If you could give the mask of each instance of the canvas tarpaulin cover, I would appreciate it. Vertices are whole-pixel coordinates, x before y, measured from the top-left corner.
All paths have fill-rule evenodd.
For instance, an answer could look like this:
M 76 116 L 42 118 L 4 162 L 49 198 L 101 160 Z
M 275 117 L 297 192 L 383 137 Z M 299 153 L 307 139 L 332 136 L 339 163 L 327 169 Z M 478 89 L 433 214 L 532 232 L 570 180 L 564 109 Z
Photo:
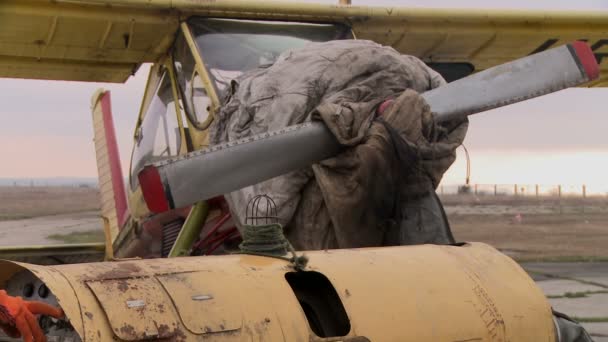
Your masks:
M 446 83 L 441 76 L 415 57 L 400 54 L 393 49 L 369 41 L 344 40 L 321 43 L 311 43 L 302 48 L 285 52 L 272 65 L 247 72 L 235 80 L 227 97 L 210 130 L 210 144 L 219 144 L 313 120 L 322 120 L 345 148 L 341 154 L 304 169 L 286 174 L 225 195 L 237 224 L 244 224 L 247 204 L 255 195 L 266 194 L 276 201 L 280 223 L 285 227 L 285 234 L 296 249 L 320 249 L 427 243 L 452 243 L 453 239 L 441 206 L 434 191 L 444 173 L 455 159 L 455 149 L 463 142 L 468 124 L 466 119 L 437 125 L 428 106 L 418 94 Z M 376 109 L 389 98 L 394 100 L 379 116 Z

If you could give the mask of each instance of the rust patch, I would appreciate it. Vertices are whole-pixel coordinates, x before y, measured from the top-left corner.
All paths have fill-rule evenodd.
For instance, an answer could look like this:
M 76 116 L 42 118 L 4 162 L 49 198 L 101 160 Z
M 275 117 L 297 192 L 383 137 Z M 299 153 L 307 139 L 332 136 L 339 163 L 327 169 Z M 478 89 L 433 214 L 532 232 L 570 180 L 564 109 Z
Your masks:
M 345 289 L 345 295 L 348 299 L 351 295 L 350 292 L 348 289 Z
M 176 336 L 172 339 L 176 342 L 182 342 L 186 341 L 186 336 L 182 330 L 178 328 L 175 328 L 173 332 L 175 335 Z
M 90 319 L 92 320 L 94 316 L 93 315 L 92 313 L 87 311 L 86 313 L 85 311 L 85 316 Z
M 182 338 L 186 338 L 186 336 L 182 330 L 178 328 L 177 327 L 174 331 L 175 335 Z
M 120 269 L 127 271 L 133 272 L 137 272 L 141 271 L 141 268 L 138 266 L 132 263 L 126 262 L 121 262 L 118 264 Z
M 141 268 L 133 263 L 129 262 L 116 262 L 112 264 L 112 269 L 102 273 L 94 278 L 101 279 L 115 279 L 122 278 L 131 277 L 141 271 Z
M 134 339 L 138 338 L 135 330 L 133 326 L 129 325 L 124 325 L 124 326 L 120 328 L 120 332 L 126 336 L 128 336 Z
M 157 306 L 158 312 L 163 313 L 165 313 L 165 308 L 163 304 L 158 304 Z
M 129 290 L 129 286 L 126 280 L 121 280 L 117 283 L 117 287 L 119 291 L 124 292 L 128 291 Z
M 97 334 L 97 335 L 100 339 L 101 337 L 101 333 L 98 329 Z
M 178 273 L 168 273 L 170 274 L 165 274 L 159 275 L 163 277 L 162 278 L 171 280 L 186 281 L 186 276 L 185 278 L 184 274 Z
M 160 336 L 166 336 L 170 335 L 170 328 L 169 326 L 165 324 L 162 324 L 157 327 L 159 335 Z
M 156 327 L 158 332 L 158 337 L 164 341 L 171 342 L 182 342 L 186 341 L 186 336 L 181 329 L 179 329 L 175 323 L 172 323 L 173 331 L 169 325 L 165 324 L 158 325 L 156 321 L 153 321 Z

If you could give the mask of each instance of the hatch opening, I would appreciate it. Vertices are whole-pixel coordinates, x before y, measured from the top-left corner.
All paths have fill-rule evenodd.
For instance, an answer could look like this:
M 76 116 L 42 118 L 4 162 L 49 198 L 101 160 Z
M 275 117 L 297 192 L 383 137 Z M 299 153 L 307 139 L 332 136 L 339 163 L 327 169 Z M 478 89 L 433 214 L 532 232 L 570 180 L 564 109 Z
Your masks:
M 292 272 L 286 273 L 285 278 L 291 287 L 305 314 L 312 331 L 319 337 L 332 337 L 345 336 L 349 334 L 351 327 L 349 319 L 345 309 L 339 296 L 329 279 L 322 274 L 317 272 L 308 271 L 306 272 Z

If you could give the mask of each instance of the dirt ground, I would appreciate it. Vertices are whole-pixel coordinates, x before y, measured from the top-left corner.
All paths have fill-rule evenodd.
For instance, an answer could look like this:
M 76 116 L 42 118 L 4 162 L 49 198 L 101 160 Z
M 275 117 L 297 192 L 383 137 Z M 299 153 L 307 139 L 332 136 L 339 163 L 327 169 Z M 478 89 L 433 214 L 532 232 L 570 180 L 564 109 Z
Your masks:
M 442 198 L 455 238 L 460 241 L 479 241 L 489 243 L 520 261 L 540 260 L 567 261 L 608 260 L 608 198 L 604 197 L 588 198 L 584 199 L 580 198 L 519 198 L 512 196 L 498 196 L 450 195 Z
M 100 208 L 98 190 L 94 188 L 81 187 L 0 187 L 0 221 L 7 220 L 12 220 L 50 215 L 97 210 Z
M 562 198 L 552 197 L 481 196 L 469 195 L 447 195 L 441 197 L 450 221 L 456 239 L 460 241 L 479 241 L 489 243 L 520 261 L 540 260 L 559 261 L 571 261 L 608 260 L 608 197 L 593 197 L 589 198 L 571 197 Z M 75 213 L 94 212 L 99 210 L 98 190 L 93 188 L 61 187 L 0 187 L 0 221 L 16 220 L 42 216 Z M 57 236 L 57 240 L 65 240 L 62 236 Z M 68 234 L 72 239 L 73 231 Z

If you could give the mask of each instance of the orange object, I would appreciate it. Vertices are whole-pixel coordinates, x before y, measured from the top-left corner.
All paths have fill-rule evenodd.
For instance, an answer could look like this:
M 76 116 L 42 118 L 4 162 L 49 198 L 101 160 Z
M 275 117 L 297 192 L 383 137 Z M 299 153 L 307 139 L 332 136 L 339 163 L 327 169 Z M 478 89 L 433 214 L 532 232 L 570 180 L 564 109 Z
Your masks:
M 64 315 L 63 310 L 54 307 L 45 303 L 36 301 L 26 301 L 19 297 L 9 296 L 4 290 L 0 290 L 0 326 L 8 336 L 15 338 L 23 337 L 24 342 L 46 342 L 46 338 L 36 320 L 35 315 L 41 314 L 50 316 L 56 318 L 62 318 Z

